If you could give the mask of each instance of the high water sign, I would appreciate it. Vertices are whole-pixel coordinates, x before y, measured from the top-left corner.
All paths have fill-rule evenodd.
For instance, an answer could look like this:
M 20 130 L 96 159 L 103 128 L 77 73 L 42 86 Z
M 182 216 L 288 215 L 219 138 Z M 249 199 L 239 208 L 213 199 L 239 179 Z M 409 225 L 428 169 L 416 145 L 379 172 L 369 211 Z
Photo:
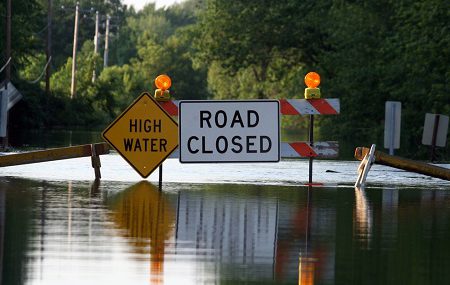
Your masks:
M 223 101 L 179 101 L 179 120 L 180 162 L 184 163 L 227 162 L 278 162 L 280 158 L 280 124 L 279 117 L 280 112 L 279 101 L 275 100 Z
M 107 128 L 102 134 L 104 139 L 144 178 L 149 176 L 178 146 L 178 125 L 154 99 L 148 93 L 144 92 L 117 118 Z

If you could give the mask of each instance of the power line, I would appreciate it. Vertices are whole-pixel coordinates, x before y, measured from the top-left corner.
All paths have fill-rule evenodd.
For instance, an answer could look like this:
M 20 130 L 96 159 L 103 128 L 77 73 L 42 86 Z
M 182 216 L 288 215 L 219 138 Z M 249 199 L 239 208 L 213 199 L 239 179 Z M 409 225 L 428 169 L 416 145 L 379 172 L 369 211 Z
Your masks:
M 27 81 L 28 83 L 33 84 L 34 84 L 40 81 L 42 78 L 44 74 L 47 69 L 47 68 L 51 61 L 52 57 L 50 55 L 49 59 L 43 69 L 41 73 L 37 79 L 32 81 Z
M 0 73 L 9 65 L 12 58 L 13 57 L 9 57 L 9 58 L 5 64 L 0 70 Z
M 36 35 L 38 35 L 45 31 L 49 26 L 48 22 L 42 29 L 37 32 L 33 33 Z

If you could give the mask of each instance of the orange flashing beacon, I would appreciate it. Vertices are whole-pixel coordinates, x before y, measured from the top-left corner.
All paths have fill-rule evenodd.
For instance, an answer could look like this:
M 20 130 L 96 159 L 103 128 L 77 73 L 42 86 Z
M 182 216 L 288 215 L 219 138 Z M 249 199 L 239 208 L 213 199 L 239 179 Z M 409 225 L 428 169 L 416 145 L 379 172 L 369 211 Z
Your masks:
M 320 85 L 320 76 L 318 73 L 314 72 L 309 72 L 305 77 L 304 81 L 307 87 L 304 94 L 305 99 L 317 99 L 321 98 L 320 88 L 317 87 Z
M 155 80 L 155 84 L 157 88 L 155 91 L 154 97 L 156 101 L 169 101 L 170 99 L 170 93 L 168 89 L 171 87 L 171 82 L 172 84 L 170 77 L 164 74 L 163 75 L 159 75 Z

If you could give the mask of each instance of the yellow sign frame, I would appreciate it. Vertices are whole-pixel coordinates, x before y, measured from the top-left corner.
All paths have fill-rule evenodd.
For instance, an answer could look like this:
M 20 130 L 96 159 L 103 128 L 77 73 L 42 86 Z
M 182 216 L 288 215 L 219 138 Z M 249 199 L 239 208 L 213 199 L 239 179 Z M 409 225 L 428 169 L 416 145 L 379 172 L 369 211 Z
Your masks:
M 178 146 L 178 124 L 159 104 L 148 92 L 144 92 L 123 111 L 102 133 L 102 137 L 145 179 L 168 158 Z

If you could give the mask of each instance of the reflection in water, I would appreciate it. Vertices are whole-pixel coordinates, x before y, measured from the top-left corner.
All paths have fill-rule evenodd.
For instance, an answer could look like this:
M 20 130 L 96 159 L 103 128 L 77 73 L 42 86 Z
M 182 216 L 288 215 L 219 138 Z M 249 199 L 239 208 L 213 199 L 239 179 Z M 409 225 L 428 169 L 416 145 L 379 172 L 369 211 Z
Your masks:
M 298 284 L 301 285 L 310 285 L 314 284 L 315 264 L 316 260 L 312 258 L 304 257 L 300 257 L 299 264 L 299 280 Z
M 303 217 L 306 223 L 304 228 L 305 234 L 305 245 L 303 254 L 300 252 L 299 263 L 299 272 L 298 285 L 310 285 L 314 284 L 315 264 L 317 260 L 314 256 L 314 252 L 311 252 L 310 245 L 311 218 L 312 200 L 312 186 L 308 186 L 307 197 L 306 211 L 305 213 L 306 217 Z
M 274 280 L 274 266 L 276 262 L 278 207 L 278 202 L 275 198 L 262 195 L 258 186 L 251 187 L 235 185 L 223 186 L 209 186 L 203 191 L 181 191 L 178 201 L 177 238 L 177 251 L 182 252 L 195 248 L 196 255 L 202 255 L 206 258 L 210 257 L 215 260 L 213 271 L 222 278 L 236 282 L 244 280 Z
M 152 184 L 147 181 L 142 181 L 127 189 L 115 197 L 110 206 L 114 210 L 113 215 L 114 222 L 121 228 L 126 230 L 126 235 L 132 242 L 133 246 L 137 252 L 142 253 L 146 252 L 148 245 L 150 246 L 151 264 L 151 284 L 163 284 L 165 242 L 172 234 L 173 225 L 175 221 L 175 212 L 162 192 L 161 192 Z
M 2 284 L 3 277 L 2 273 L 3 269 L 4 243 L 5 223 L 5 193 L 4 189 L 0 186 L 0 284 Z
M 383 187 L 382 194 L 382 205 L 383 209 L 382 214 L 382 232 L 384 237 L 383 242 L 383 247 L 392 247 L 395 242 L 396 238 L 395 238 L 398 234 L 398 216 L 399 190 L 392 187 Z
M 0 246 L 3 284 L 159 284 L 335 284 L 449 284 L 450 248 L 450 191 L 386 189 L 318 188 L 242 185 L 213 185 L 171 184 L 162 193 L 146 181 L 134 185 L 103 181 L 98 190 L 87 182 L 49 182 L 0 178 Z
M 24 284 L 28 276 L 26 268 L 26 262 L 31 259 L 27 255 L 27 246 L 30 239 L 31 226 L 30 222 L 32 199 L 31 194 L 18 189 L 8 179 L 0 177 L 0 266 L 0 284 L 15 285 L 19 285 Z
M 372 232 L 372 212 L 369 205 L 364 187 L 355 187 L 355 218 L 354 218 L 356 230 L 356 239 L 363 242 L 369 249 L 371 240 Z
M 69 250 L 70 250 L 71 243 L 72 229 L 72 198 L 71 200 L 72 192 L 72 181 L 69 181 L 68 183 L 67 196 L 67 221 L 68 225 L 67 232 L 67 238 Z

